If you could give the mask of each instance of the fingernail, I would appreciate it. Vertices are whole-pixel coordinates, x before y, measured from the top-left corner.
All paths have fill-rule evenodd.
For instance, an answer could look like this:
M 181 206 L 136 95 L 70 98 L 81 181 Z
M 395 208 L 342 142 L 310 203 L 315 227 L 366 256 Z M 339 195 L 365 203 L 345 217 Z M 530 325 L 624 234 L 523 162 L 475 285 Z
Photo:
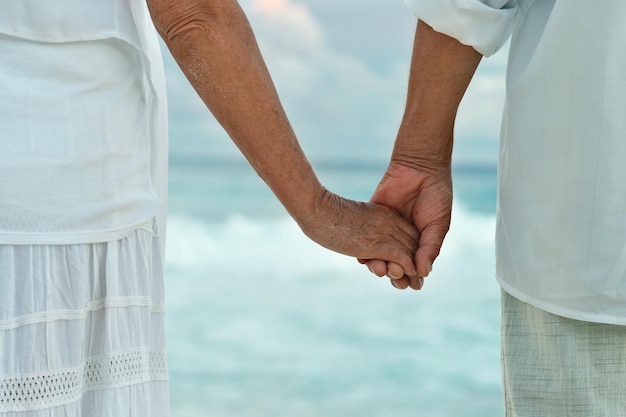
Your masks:
M 432 272 L 433 267 L 433 263 L 431 261 L 427 261 L 425 266 L 426 266 L 427 275 L 431 272 Z
M 392 279 L 399 279 L 403 277 L 401 276 L 397 276 L 393 274 L 390 272 L 388 272 L 387 276 Z
M 394 280 L 391 280 L 391 284 L 397 289 L 399 289 L 399 288 L 396 284 Z
M 409 269 L 404 272 L 406 276 L 413 277 L 417 275 L 417 270 L 415 269 Z
M 421 276 L 418 280 L 418 290 L 421 290 L 424 284 L 424 278 L 422 277 Z

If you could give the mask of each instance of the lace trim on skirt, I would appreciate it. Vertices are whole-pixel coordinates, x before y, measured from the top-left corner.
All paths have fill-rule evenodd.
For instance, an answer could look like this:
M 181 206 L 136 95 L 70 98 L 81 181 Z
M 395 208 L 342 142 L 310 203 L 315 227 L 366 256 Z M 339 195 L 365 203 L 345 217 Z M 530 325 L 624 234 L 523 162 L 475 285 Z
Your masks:
M 84 365 L 76 368 L 43 373 L 22 375 L 0 378 L 0 411 L 25 411 L 61 405 L 79 400 L 82 395 L 89 391 L 105 388 L 116 388 L 151 381 L 166 381 L 168 377 L 165 351 L 140 349 L 136 350 L 89 358 L 85 361 Z

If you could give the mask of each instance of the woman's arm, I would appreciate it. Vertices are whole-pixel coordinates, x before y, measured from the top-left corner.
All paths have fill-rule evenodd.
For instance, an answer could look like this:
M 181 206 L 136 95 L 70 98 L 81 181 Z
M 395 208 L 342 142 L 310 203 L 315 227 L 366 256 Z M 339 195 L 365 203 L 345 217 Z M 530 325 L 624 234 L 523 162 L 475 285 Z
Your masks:
M 235 0 L 148 0 L 148 6 L 156 26 L 175 59 L 199 95 L 259 175 L 269 186 L 307 236 L 325 247 L 348 255 L 371 259 L 378 258 L 398 262 L 407 273 L 416 273 L 412 260 L 415 251 L 417 234 L 414 228 L 390 209 L 369 203 L 359 203 L 344 199 L 331 193 L 322 186 L 303 153 L 283 109 L 245 14 Z

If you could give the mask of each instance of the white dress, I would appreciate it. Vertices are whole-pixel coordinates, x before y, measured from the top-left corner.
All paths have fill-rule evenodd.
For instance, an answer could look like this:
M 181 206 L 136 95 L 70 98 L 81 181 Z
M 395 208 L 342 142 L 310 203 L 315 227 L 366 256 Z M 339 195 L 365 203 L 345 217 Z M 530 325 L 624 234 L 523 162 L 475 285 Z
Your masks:
M 158 42 L 143 0 L 0 0 L 0 237 L 0 417 L 165 417 L 169 415 L 168 380 L 165 346 L 163 276 L 162 269 L 167 166 L 167 130 L 163 73 Z

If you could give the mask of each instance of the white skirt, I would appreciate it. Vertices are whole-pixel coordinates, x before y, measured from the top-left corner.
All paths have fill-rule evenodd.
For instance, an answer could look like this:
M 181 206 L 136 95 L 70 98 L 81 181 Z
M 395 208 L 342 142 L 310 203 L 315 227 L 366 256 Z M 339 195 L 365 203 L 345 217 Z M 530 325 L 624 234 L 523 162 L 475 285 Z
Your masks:
M 137 230 L 125 239 L 106 243 L 46 246 L 22 246 L 0 245 L 0 417 L 165 417 L 169 415 L 169 406 L 165 344 L 162 263 L 159 238 L 148 230 Z

